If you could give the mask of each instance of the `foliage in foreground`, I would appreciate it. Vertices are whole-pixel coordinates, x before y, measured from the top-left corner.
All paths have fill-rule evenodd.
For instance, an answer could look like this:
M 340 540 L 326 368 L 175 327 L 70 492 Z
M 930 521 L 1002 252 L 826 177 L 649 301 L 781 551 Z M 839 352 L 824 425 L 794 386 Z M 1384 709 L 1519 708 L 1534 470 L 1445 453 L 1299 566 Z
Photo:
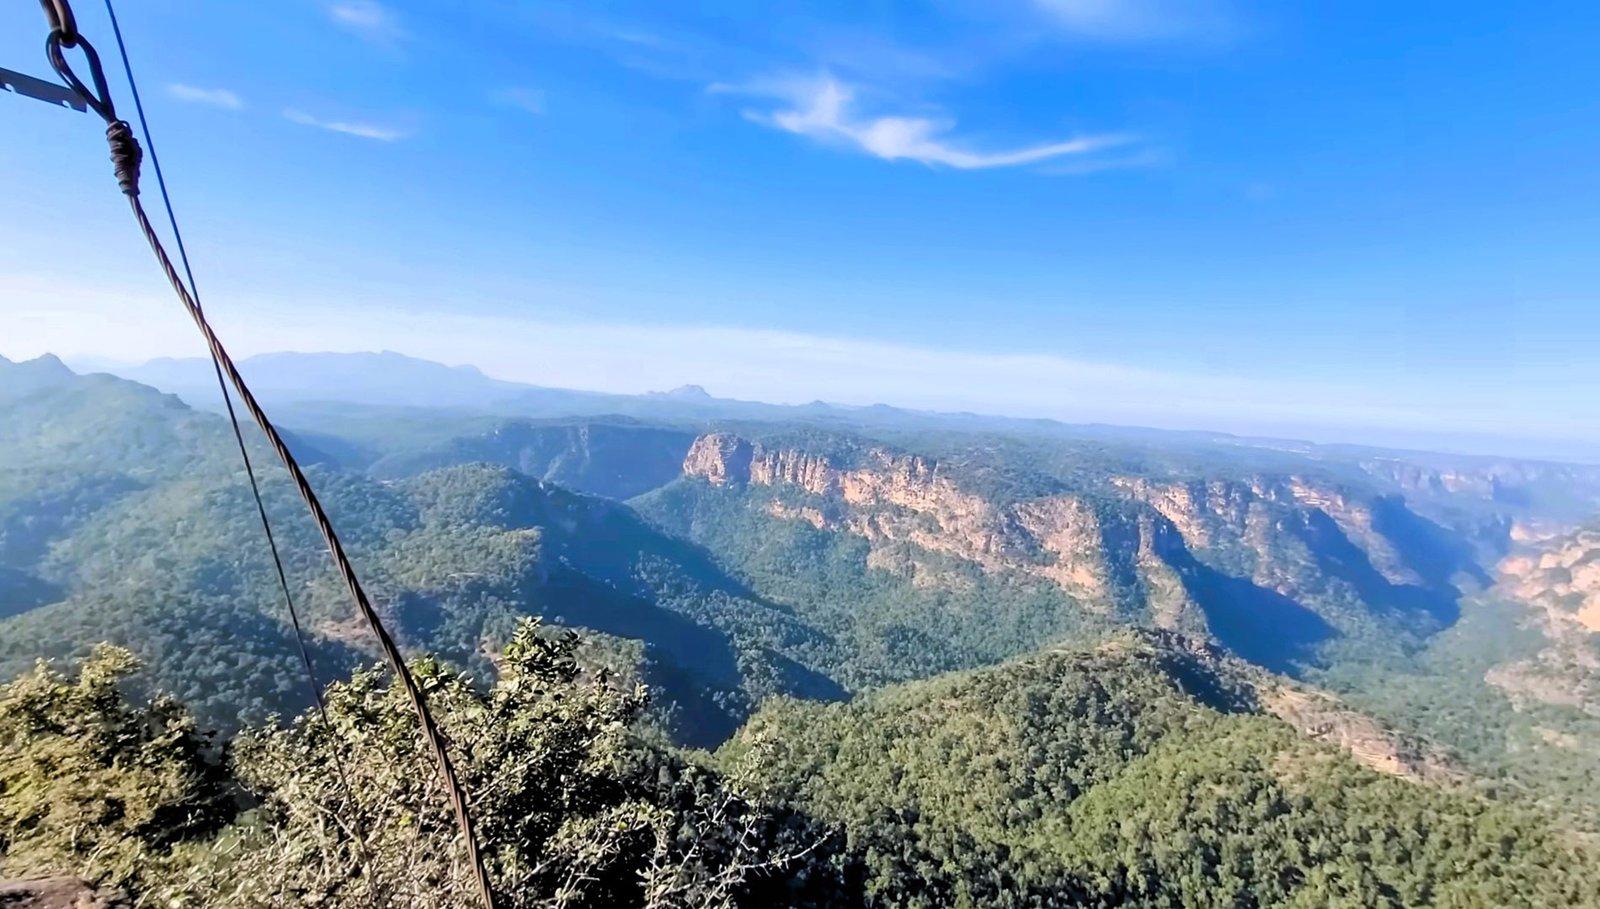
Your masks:
M 4 689 L 0 720 L 8 734 L 0 803 L 0 841 L 14 870 L 74 873 L 127 889 L 143 904 L 235 907 L 467 907 L 480 905 L 434 763 L 419 734 L 404 694 L 371 670 L 328 689 L 327 724 L 313 711 L 286 727 L 249 730 L 234 743 L 231 783 L 192 734 L 193 723 L 168 701 L 133 708 L 116 691 L 115 682 L 135 665 L 127 653 L 106 647 L 73 682 L 44 667 Z M 620 692 L 600 679 L 580 679 L 573 637 L 550 638 L 529 622 L 519 628 L 505 653 L 498 682 L 485 692 L 436 661 L 422 660 L 415 667 L 469 790 L 500 904 L 505 907 L 730 906 L 750 887 L 810 849 L 804 831 L 789 831 L 745 803 L 724 780 L 656 754 L 642 754 L 626 733 L 644 702 L 640 691 Z M 232 784 L 252 806 L 215 839 Z M 74 807 L 70 814 L 36 807 L 55 797 Z M 83 768 L 67 771 L 55 755 L 66 752 Z
M 138 666 L 128 652 L 102 644 L 84 663 L 74 679 L 43 665 L 0 689 L 0 876 L 43 868 L 70 869 L 115 886 L 141 886 L 152 874 L 149 858 L 181 841 L 215 834 L 234 813 L 225 771 L 184 707 L 164 695 L 137 707 L 118 690 L 118 682 Z
M 1084 907 L 1167 909 L 1600 906 L 1600 863 L 1586 835 L 1555 817 L 1473 783 L 1436 787 L 1382 776 L 1258 711 L 1252 691 L 1217 663 L 1142 637 L 1040 654 L 1002 666 L 884 689 L 837 706 L 777 699 L 711 759 L 721 775 L 640 742 L 633 732 L 643 697 L 581 672 L 574 636 L 553 637 L 530 622 L 518 627 L 487 690 L 432 659 L 415 665 L 468 786 L 501 906 L 526 907 Z M 134 706 L 115 684 L 134 665 L 125 652 L 102 648 L 74 679 L 44 667 L 0 690 L 0 873 L 80 874 L 126 891 L 142 906 L 244 909 L 415 907 L 461 909 L 478 905 L 454 822 L 404 696 L 371 671 L 328 689 L 328 721 L 311 712 L 286 725 L 246 730 L 222 765 L 183 711 L 168 699 Z

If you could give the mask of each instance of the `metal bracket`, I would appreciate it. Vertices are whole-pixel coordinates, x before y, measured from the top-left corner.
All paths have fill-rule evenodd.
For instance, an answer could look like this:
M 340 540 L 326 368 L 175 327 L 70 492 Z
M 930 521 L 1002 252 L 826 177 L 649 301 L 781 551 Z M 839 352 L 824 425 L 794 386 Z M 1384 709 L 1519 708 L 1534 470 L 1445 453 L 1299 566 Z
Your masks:
M 87 112 L 88 104 L 79 93 L 68 87 L 5 69 L 0 67 L 0 88 L 4 88 L 21 95 L 37 99 L 58 106 L 69 107 L 80 112 Z

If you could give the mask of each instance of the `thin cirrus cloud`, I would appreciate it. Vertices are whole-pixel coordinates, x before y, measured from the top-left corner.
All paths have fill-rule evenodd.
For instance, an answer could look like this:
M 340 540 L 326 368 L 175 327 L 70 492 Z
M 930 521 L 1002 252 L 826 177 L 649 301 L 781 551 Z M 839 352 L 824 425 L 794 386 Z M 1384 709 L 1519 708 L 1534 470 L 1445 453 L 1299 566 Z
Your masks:
M 360 121 L 323 119 L 296 109 L 288 109 L 283 112 L 284 118 L 294 123 L 367 139 L 390 142 L 405 138 L 411 134 L 408 130 L 386 125 Z
M 530 114 L 541 115 L 545 113 L 546 96 L 544 92 L 536 89 L 521 87 L 514 87 L 501 90 L 493 95 L 494 101 L 500 104 L 518 109 Z
M 397 17 L 391 10 L 374 0 L 339 0 L 327 6 L 327 13 L 336 24 L 368 40 L 385 45 L 395 45 L 408 36 Z
M 175 83 L 168 86 L 168 93 L 173 97 L 182 101 L 233 110 L 240 110 L 245 106 L 241 97 L 235 92 L 225 89 L 206 89 L 180 83 Z
M 1223 0 L 1033 0 L 1034 6 L 1064 31 L 1088 39 L 1111 42 L 1141 42 L 1224 38 L 1236 29 L 1236 17 Z
M 793 106 L 767 111 L 745 111 L 748 120 L 827 143 L 845 145 L 887 161 L 907 160 L 959 169 L 983 169 L 1018 166 L 1085 155 L 1132 142 L 1132 137 L 1116 134 L 1093 135 L 1006 149 L 977 150 L 949 137 L 955 122 L 924 117 L 896 116 L 864 117 L 855 111 L 855 90 L 831 76 L 806 81 L 790 80 L 747 87 L 712 85 L 711 91 L 767 95 L 782 98 Z
M 1094 157 L 1050 163 L 1037 169 L 1039 173 L 1060 176 L 1079 176 L 1113 171 L 1138 170 L 1161 167 L 1171 163 L 1172 157 L 1168 150 L 1157 148 L 1143 148 L 1112 156 Z

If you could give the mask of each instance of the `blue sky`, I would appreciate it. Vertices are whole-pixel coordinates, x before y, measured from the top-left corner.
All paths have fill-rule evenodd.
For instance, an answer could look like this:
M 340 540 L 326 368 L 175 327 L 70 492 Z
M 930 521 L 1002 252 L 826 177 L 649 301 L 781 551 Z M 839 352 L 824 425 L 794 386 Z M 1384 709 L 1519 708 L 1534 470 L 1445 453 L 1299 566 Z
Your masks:
M 301 0 L 255 5 L 145 0 L 120 11 L 209 307 L 237 351 L 396 349 L 530 382 L 635 391 L 697 381 L 719 394 L 784 401 L 827 399 L 1376 441 L 1436 441 L 1578 453 L 1600 449 L 1600 257 L 1593 253 L 1600 224 L 1600 19 L 1588 3 L 1247 3 L 1216 0 L 936 0 L 926 3 L 444 3 Z M 0 192 L 9 215 L 0 224 L 0 354 L 52 352 L 127 360 L 201 352 L 128 224 L 91 118 L 0 95 Z M 42 20 L 32 8 L 0 12 L 0 65 L 43 75 Z M 81 27 L 110 55 L 103 9 L 84 0 Z

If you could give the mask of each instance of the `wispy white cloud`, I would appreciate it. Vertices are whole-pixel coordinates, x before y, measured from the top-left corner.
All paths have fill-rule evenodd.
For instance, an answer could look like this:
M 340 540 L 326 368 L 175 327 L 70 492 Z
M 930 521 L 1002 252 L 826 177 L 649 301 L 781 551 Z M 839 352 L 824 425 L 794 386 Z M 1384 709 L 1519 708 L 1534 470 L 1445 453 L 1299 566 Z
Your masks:
M 296 109 L 286 109 L 283 113 L 284 118 L 295 123 L 368 139 L 390 142 L 405 138 L 411 135 L 411 131 L 394 126 L 360 121 L 325 119 L 317 117 Z
M 1039 168 L 1039 173 L 1061 176 L 1078 176 L 1120 170 L 1134 170 L 1163 167 L 1173 160 L 1169 151 L 1157 148 L 1147 148 L 1116 155 L 1065 161 L 1049 164 Z
M 339 25 L 373 42 L 386 45 L 395 45 L 408 36 L 393 11 L 374 0 L 338 0 L 327 7 L 328 15 Z
M 541 115 L 545 113 L 546 94 L 541 90 L 523 87 L 511 87 L 497 92 L 492 96 L 495 102 L 519 109 L 530 114 Z
M 206 89 L 175 82 L 167 87 L 168 93 L 179 100 L 234 110 L 242 109 L 245 105 L 241 97 L 235 92 L 225 89 Z
M 635 30 L 627 30 L 610 30 L 606 32 L 607 36 L 621 42 L 638 46 L 651 47 L 661 47 L 666 46 L 670 43 L 659 35 L 653 33 Z
M 1221 0 L 1032 0 L 1033 4 L 1064 30 L 1085 38 L 1114 42 L 1167 40 L 1182 38 L 1216 38 L 1231 30 L 1234 17 Z
M 768 111 L 745 111 L 747 119 L 821 141 L 848 145 L 887 161 L 907 160 L 962 169 L 980 169 L 1023 165 L 1095 152 L 1132 142 L 1131 137 L 1115 134 L 1100 134 L 1006 149 L 977 150 L 948 137 L 955 125 L 954 120 L 914 116 L 862 116 L 854 110 L 855 90 L 831 76 L 825 75 L 812 80 L 791 80 L 741 87 L 720 84 L 709 87 L 712 91 L 774 95 L 788 101 L 793 107 Z

